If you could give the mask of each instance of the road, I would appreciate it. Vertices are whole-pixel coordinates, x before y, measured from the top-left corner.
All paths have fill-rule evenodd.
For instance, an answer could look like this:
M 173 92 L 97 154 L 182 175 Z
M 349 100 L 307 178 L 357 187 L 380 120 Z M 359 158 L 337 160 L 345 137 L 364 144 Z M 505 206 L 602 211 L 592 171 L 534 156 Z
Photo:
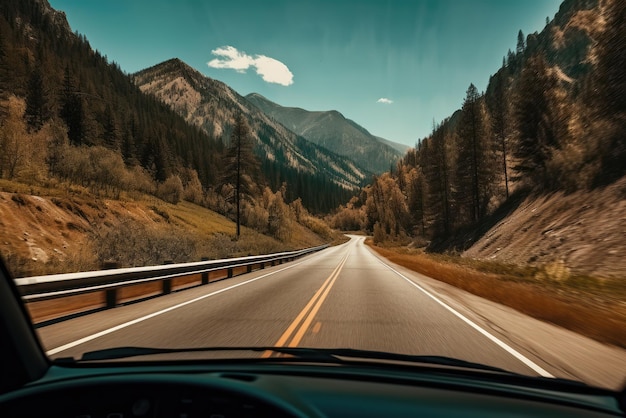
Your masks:
M 38 332 L 49 355 L 54 358 L 71 356 L 78 357 L 84 352 L 119 346 L 180 347 L 224 346 L 345 347 L 423 355 L 441 355 L 494 366 L 523 374 L 564 377 L 606 387 L 619 388 L 626 378 L 626 351 L 602 344 L 555 326 L 542 322 L 383 260 L 364 245 L 364 238 L 355 236 L 346 244 L 330 248 L 293 262 L 163 296 L 39 328 Z M 267 356 L 271 353 L 219 353 L 206 355 Z

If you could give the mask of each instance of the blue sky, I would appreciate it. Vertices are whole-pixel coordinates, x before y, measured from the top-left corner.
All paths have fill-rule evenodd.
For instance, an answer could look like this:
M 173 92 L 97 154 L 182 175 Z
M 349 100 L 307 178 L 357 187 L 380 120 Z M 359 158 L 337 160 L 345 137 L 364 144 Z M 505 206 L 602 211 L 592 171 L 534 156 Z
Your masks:
M 131 73 L 176 56 L 206 75 L 224 82 L 243 95 L 256 92 L 284 106 L 296 106 L 311 110 L 338 110 L 376 135 L 411 146 L 431 131 L 433 120 L 440 121 L 460 107 L 469 84 L 474 83 L 480 91 L 485 89 L 489 78 L 501 65 L 503 56 L 516 46 L 518 29 L 526 34 L 542 30 L 547 17 L 553 18 L 560 4 L 560 0 L 290 0 L 230 0 L 219 2 L 211 0 L 108 0 L 104 1 L 49 0 L 54 9 L 65 11 L 71 28 L 85 34 L 93 47 Z

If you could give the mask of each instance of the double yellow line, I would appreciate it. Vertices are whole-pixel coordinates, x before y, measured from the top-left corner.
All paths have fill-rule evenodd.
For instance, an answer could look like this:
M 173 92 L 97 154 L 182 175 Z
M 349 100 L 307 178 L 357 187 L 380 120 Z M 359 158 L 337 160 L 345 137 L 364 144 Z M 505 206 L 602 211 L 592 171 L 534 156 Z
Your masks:
M 285 331 L 274 345 L 276 347 L 297 347 L 310 326 L 313 320 L 329 293 L 347 260 L 349 254 L 346 254 L 338 265 L 316 293 Z M 272 351 L 267 350 L 263 353 L 262 357 L 267 358 L 272 355 Z M 300 328 L 297 327 L 301 323 Z M 290 342 L 290 337 L 292 337 Z

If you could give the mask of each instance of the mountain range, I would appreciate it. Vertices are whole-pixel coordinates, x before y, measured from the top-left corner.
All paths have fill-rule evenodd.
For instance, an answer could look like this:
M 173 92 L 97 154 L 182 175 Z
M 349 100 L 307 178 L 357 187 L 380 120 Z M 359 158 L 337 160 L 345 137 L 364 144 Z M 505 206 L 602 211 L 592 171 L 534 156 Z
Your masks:
M 361 167 L 378 174 L 389 170 L 404 154 L 409 147 L 374 136 L 364 128 L 353 121 L 344 117 L 341 113 L 335 110 L 327 111 L 310 111 L 295 107 L 285 107 L 271 101 L 257 93 L 252 93 L 244 97 L 266 114 L 297 134 L 316 144 L 324 147 L 340 155 L 348 157 Z
M 230 134 L 237 113 L 245 115 L 257 144 L 257 151 L 263 158 L 302 173 L 316 174 L 322 173 L 332 179 L 332 181 L 349 189 L 358 188 L 372 173 L 348 158 L 341 156 L 298 135 L 267 115 L 248 100 L 223 83 L 205 76 L 179 59 L 172 59 L 135 73 L 131 78 L 142 92 L 155 96 L 184 118 L 189 123 L 197 126 L 213 138 L 221 138 L 224 143 L 228 143 Z

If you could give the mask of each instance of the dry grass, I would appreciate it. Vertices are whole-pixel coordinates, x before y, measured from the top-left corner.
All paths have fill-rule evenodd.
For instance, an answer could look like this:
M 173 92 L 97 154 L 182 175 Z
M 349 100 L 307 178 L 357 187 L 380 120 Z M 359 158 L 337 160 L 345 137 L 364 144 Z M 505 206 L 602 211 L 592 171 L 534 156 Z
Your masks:
M 209 235 L 217 233 L 222 233 L 231 235 L 235 235 L 235 224 L 227 218 L 205 208 L 186 201 L 182 201 L 175 205 L 158 200 L 159 203 L 153 206 L 168 214 L 173 222 L 192 230 L 197 234 L 202 234 Z
M 535 268 L 526 269 L 512 266 L 506 266 L 465 260 L 459 257 L 433 255 L 421 253 L 409 253 L 403 249 L 374 247 L 369 239 L 368 244 L 381 255 L 393 262 L 476 295 L 513 308 L 528 315 L 563 327 L 603 342 L 626 348 L 626 308 L 624 304 L 626 289 L 623 282 L 596 280 L 588 287 L 580 277 L 569 278 L 565 283 L 551 280 L 532 272 L 541 271 Z M 480 271 L 491 269 L 492 272 Z

